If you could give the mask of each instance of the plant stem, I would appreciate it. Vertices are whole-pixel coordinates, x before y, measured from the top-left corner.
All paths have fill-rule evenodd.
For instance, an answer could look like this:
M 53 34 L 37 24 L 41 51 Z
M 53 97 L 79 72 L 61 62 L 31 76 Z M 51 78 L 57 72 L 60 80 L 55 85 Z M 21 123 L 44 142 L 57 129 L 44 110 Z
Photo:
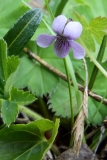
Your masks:
M 78 85 L 75 75 L 73 65 L 71 60 L 69 56 L 66 56 L 66 57 L 68 68 L 70 68 L 69 72 L 72 79 L 72 80 L 74 87 L 76 98 L 78 109 L 80 108 L 81 104 L 81 100 L 79 92 Z M 78 112 L 78 111 L 77 110 L 77 112 Z
M 70 78 L 67 65 L 66 60 L 64 57 L 64 63 L 66 71 L 68 81 L 68 85 L 70 98 L 70 102 L 71 108 L 70 106 L 71 110 L 71 130 L 74 124 L 74 113 L 72 103 L 72 97 L 71 86 L 70 82 L 71 84 L 70 79 Z M 52 20 L 54 20 L 54 16 L 49 5 L 47 0 L 44 0 L 50 14 Z M 70 142 L 70 144 L 71 144 L 71 143 Z
M 18 105 L 19 111 L 23 112 L 34 119 L 39 119 L 44 118 L 42 116 L 36 113 L 30 109 L 24 106 L 20 105 Z
M 81 38 L 78 39 L 78 40 L 82 45 L 86 51 L 86 52 L 89 57 L 97 67 L 102 73 L 107 79 L 107 73 L 103 67 L 99 64 L 93 56 L 92 56 L 87 48 Z
M 101 64 L 103 57 L 106 45 L 107 37 L 107 36 L 106 34 L 103 38 L 102 43 L 99 50 L 98 54 L 97 59 L 96 59 L 99 64 Z M 91 90 L 94 84 L 96 78 L 99 70 L 96 66 L 95 64 L 91 75 L 91 77 L 89 83 L 88 88 Z
M 45 1 L 45 5 L 46 5 L 51 17 L 52 21 L 54 20 L 54 16 L 50 8 L 47 0 L 43 0 Z
M 53 31 L 45 20 L 45 19 L 42 18 L 42 21 L 45 25 L 52 35 L 55 35 L 54 31 Z
M 66 75 L 51 65 L 49 64 L 34 53 L 29 50 L 26 48 L 24 48 L 23 51 L 28 55 L 37 61 L 45 67 L 50 71 L 54 73 L 56 75 L 62 79 L 67 82 L 67 78 Z M 106 98 L 102 99 L 104 98 L 102 96 L 98 95 L 93 92 L 92 93 L 89 89 L 88 91 L 88 95 L 94 99 L 99 102 L 101 102 L 102 100 L 103 99 L 103 101 L 102 103 L 106 105 L 107 105 L 107 99 Z M 84 92 L 85 89 L 82 85 L 78 84 L 78 89 L 82 92 Z M 72 80 L 70 81 L 72 86 L 73 86 L 73 84 Z
M 72 130 L 74 123 L 74 111 L 72 103 L 72 90 L 71 86 L 70 77 L 67 64 L 66 59 L 67 58 L 62 59 L 64 60 L 64 63 L 67 77 L 68 85 L 69 93 L 70 99 L 70 103 L 71 117 L 71 130 Z M 69 147 L 71 147 L 73 142 L 73 135 L 71 131 L 71 137 Z
M 43 116 L 46 118 L 51 119 L 50 115 L 49 115 L 47 107 L 43 99 L 44 98 L 38 97 L 39 102 L 41 106 L 41 109 L 43 113 Z

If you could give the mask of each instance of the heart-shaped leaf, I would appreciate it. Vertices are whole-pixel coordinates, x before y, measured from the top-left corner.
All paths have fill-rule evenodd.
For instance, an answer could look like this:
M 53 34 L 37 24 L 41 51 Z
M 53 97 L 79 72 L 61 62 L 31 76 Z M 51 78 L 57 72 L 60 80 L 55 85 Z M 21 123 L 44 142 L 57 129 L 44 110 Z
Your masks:
M 0 130 L 0 159 L 5 160 L 10 160 L 14 159 L 21 160 L 27 159 L 28 160 L 34 160 L 34 159 L 38 160 L 42 160 L 42 159 L 48 150 L 50 149 L 53 142 L 55 138 L 58 131 L 59 121 L 60 120 L 56 120 L 55 125 L 53 122 L 46 119 L 42 119 L 30 123 L 26 125 L 20 124 L 22 125 L 11 125 L 8 129 L 8 127 L 3 128 L 5 129 Z M 46 131 L 51 129 L 53 129 L 52 135 L 50 139 L 48 141 L 44 136 L 45 131 Z

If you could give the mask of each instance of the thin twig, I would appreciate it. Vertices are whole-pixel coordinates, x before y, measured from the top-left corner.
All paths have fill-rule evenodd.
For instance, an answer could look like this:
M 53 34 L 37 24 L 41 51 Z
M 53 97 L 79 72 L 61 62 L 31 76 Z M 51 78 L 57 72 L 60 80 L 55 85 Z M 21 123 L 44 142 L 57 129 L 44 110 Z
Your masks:
M 64 74 L 54 67 L 50 65 L 45 61 L 35 54 L 30 51 L 26 48 L 24 48 L 23 51 L 31 57 L 37 61 L 51 71 L 64 80 L 67 81 L 67 78 L 65 74 Z M 97 101 L 100 102 L 102 101 L 103 97 L 94 93 L 89 90 L 88 91 L 88 95 Z M 84 92 L 84 87 L 82 85 L 78 84 L 78 89 L 82 92 Z M 107 105 L 107 99 L 104 98 L 103 102 L 102 103 L 106 105 Z M 72 80 L 71 81 L 71 85 L 73 85 Z

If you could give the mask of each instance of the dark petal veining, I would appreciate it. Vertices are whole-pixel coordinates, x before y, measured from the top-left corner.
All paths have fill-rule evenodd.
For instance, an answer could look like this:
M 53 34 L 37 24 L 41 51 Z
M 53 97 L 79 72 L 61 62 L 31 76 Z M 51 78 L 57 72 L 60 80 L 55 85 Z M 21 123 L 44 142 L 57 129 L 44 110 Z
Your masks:
M 57 38 L 54 44 L 54 50 L 55 52 L 58 57 L 63 58 L 68 54 L 70 49 L 70 45 L 68 41 L 67 41 L 65 37 L 60 36 L 60 37 Z
M 57 56 L 61 58 L 64 58 L 69 52 L 71 46 L 75 59 L 80 59 L 84 58 L 85 54 L 85 51 L 83 47 L 78 43 L 73 40 L 75 40 L 80 37 L 80 36 L 82 32 L 82 25 L 78 22 L 71 21 L 67 20 L 67 18 L 63 15 L 58 15 L 54 20 L 52 26 L 53 31 L 56 32 L 57 36 L 50 35 L 46 34 L 42 34 L 37 37 L 36 41 L 39 46 L 43 48 L 45 48 L 49 46 L 55 40 L 56 40 L 54 44 L 54 50 Z

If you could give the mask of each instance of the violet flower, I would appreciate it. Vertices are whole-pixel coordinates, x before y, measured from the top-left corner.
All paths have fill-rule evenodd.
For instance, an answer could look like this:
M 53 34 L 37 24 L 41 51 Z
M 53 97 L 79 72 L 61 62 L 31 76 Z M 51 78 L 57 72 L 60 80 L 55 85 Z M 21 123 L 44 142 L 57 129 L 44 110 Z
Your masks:
M 82 25 L 78 22 L 76 22 L 68 20 L 67 19 L 64 15 L 60 15 L 54 19 L 52 26 L 53 31 L 57 34 L 56 36 L 52 35 L 44 34 L 39 35 L 36 40 L 37 43 L 39 47 L 45 48 L 52 44 L 53 41 L 55 41 L 54 46 L 54 51 L 58 57 L 63 58 L 69 53 L 70 48 L 72 48 L 73 54 L 74 54 L 74 58 L 78 59 L 82 59 L 85 55 L 85 51 L 83 47 L 78 43 L 75 41 L 73 40 L 75 40 L 80 37 L 80 36 L 82 32 Z

